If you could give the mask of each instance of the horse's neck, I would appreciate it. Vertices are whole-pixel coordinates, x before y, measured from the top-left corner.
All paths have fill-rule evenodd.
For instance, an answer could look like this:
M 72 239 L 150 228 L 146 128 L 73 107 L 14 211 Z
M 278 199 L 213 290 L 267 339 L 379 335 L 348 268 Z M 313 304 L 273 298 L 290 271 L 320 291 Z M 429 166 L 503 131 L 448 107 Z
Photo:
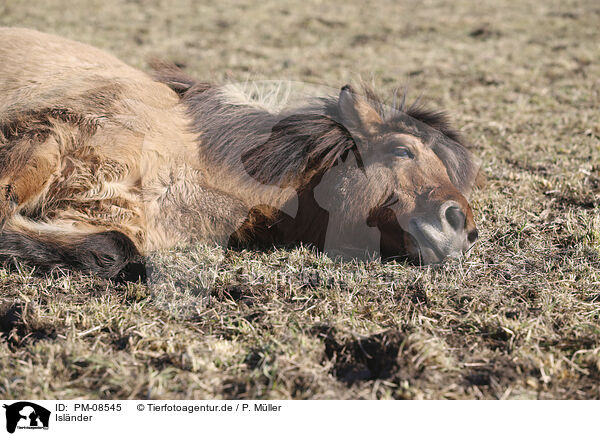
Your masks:
M 250 106 L 236 106 L 223 100 L 221 95 L 208 91 L 202 100 L 196 101 L 193 113 L 194 130 L 198 132 L 197 150 L 200 168 L 205 177 L 203 184 L 206 188 L 235 199 L 232 204 L 240 203 L 247 212 L 257 206 L 265 205 L 282 211 L 294 217 L 297 210 L 297 194 L 293 188 L 282 188 L 277 184 L 270 185 L 261 183 L 250 175 L 244 166 L 243 157 L 249 150 L 263 146 L 269 139 L 273 127 L 279 121 L 280 116 L 271 114 L 263 109 Z M 232 206 L 234 215 L 238 213 L 238 206 Z
M 282 188 L 276 184 L 263 184 L 249 174 L 244 165 L 242 158 L 247 151 L 262 144 L 267 141 L 269 134 L 264 132 L 256 131 L 252 126 L 248 126 L 246 131 L 242 131 L 240 126 L 236 126 L 237 132 L 229 141 L 216 143 L 210 138 L 214 135 L 200 133 L 198 144 L 198 153 L 201 166 L 206 175 L 206 183 L 215 189 L 239 199 L 249 208 L 259 205 L 268 205 L 272 207 L 281 209 L 286 203 L 293 201 L 296 194 L 295 190 L 290 188 Z M 227 129 L 228 125 L 224 125 L 222 129 Z

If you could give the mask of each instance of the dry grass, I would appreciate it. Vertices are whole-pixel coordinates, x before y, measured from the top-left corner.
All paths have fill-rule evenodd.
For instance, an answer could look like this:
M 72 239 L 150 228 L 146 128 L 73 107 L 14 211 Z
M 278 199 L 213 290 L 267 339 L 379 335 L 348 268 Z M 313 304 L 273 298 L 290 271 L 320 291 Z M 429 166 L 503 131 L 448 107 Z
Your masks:
M 224 1 L 212 6 L 188 2 L 88 1 L 88 6 L 53 0 L 41 3 L 1 2 L 0 24 L 31 27 L 75 38 L 109 50 L 130 63 L 144 69 L 149 55 L 173 59 L 199 77 L 217 79 L 291 79 L 335 86 L 373 76 L 376 86 L 387 93 L 398 84 L 408 84 L 413 96 L 425 95 L 432 104 L 445 107 L 474 143 L 489 182 L 473 199 L 482 239 L 467 259 L 432 268 L 380 263 L 338 264 L 302 248 L 265 253 L 228 251 L 204 246 L 154 257 L 153 285 L 117 284 L 76 274 L 36 275 L 23 266 L 0 272 L 0 398 L 600 398 L 600 153 L 600 7 L 596 0 L 475 2 L 468 0 L 363 4 L 360 0 L 333 6 L 319 1 L 260 2 Z

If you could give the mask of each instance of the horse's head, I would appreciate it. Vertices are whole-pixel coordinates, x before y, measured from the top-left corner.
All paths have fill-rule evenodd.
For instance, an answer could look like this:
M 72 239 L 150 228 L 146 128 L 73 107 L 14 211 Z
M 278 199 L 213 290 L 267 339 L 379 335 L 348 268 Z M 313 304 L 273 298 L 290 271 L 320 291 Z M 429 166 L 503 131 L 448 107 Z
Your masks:
M 350 133 L 354 147 L 340 158 L 323 175 L 315 189 L 315 198 L 330 214 L 329 232 L 334 232 L 336 240 L 342 250 L 365 243 L 365 223 L 371 227 L 377 227 L 380 233 L 379 249 L 383 257 L 408 256 L 423 264 L 438 263 L 449 257 L 457 257 L 470 248 L 479 236 L 467 197 L 476 176 L 476 169 L 468 152 L 459 142 L 458 136 L 448 128 L 443 115 L 413 108 L 386 110 L 378 103 L 358 95 L 348 85 L 341 90 L 335 109 L 329 114 Z
M 379 253 L 383 258 L 409 257 L 422 264 L 438 263 L 449 257 L 457 257 L 469 249 L 479 236 L 467 198 L 477 175 L 477 169 L 469 152 L 460 142 L 459 135 L 450 129 L 443 114 L 414 107 L 387 108 L 368 90 L 365 98 L 346 85 L 336 97 L 318 99 L 315 103 L 274 116 L 258 111 L 238 115 L 245 125 L 262 120 L 261 132 L 255 146 L 247 147 L 241 159 L 248 175 L 263 184 L 294 188 L 298 195 L 298 212 L 294 220 L 286 220 L 285 240 L 315 243 L 329 253 L 340 254 L 344 257 L 363 257 L 365 253 Z M 246 130 L 242 138 L 251 137 Z

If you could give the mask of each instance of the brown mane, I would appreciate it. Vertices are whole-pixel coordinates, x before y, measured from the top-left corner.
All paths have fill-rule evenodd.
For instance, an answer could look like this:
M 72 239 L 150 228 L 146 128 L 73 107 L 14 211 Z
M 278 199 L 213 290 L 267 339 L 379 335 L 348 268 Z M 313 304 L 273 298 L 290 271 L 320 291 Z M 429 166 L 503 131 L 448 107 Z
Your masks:
M 217 94 L 218 87 L 205 82 L 197 82 L 173 64 L 154 62 L 154 77 L 169 86 L 179 94 L 196 126 L 200 126 L 203 139 L 210 144 L 215 158 L 226 161 L 227 154 L 219 156 L 219 151 L 242 150 L 245 170 L 260 182 L 285 186 L 289 184 L 308 183 L 313 176 L 327 170 L 350 150 L 356 150 L 355 139 L 342 123 L 335 96 L 320 98 L 292 112 L 275 115 L 265 110 L 250 106 L 229 105 L 221 100 Z M 418 101 L 406 107 L 406 93 L 403 94 L 399 104 L 386 105 L 384 101 L 372 88 L 363 84 L 362 92 L 384 120 L 390 130 L 409 130 L 429 141 L 438 134 L 449 140 L 434 145 L 433 150 L 446 166 L 451 179 L 461 191 L 468 192 L 478 170 L 461 135 L 452 127 L 447 112 L 429 109 Z

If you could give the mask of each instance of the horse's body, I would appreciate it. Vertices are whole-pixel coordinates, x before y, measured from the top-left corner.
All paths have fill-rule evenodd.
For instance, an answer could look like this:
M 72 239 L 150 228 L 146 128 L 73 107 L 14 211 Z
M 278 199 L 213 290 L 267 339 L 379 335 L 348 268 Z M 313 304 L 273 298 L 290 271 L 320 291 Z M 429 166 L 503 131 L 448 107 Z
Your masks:
M 237 100 L 223 88 L 195 82 L 173 68 L 163 68 L 157 74 L 162 83 L 93 47 L 30 30 L 0 28 L 0 147 L 0 184 L 6 191 L 0 202 L 0 258 L 18 258 L 43 268 L 66 266 L 113 276 L 138 255 L 194 241 L 211 243 L 286 242 L 310 242 L 323 247 L 329 214 L 315 200 L 315 189 L 325 173 L 359 143 L 368 144 L 374 134 L 385 137 L 382 128 L 390 128 L 377 113 L 348 89 L 319 108 L 307 108 L 298 113 L 274 114 Z M 364 199 L 331 206 L 346 209 L 352 204 L 363 211 L 360 219 L 341 219 L 339 228 L 350 229 L 364 218 L 372 219 L 369 225 L 382 231 L 381 246 L 392 255 L 420 255 L 425 262 L 438 261 L 468 247 L 476 236 L 471 211 L 465 197 L 476 174 L 466 152 L 436 118 L 424 123 L 409 117 L 413 126 L 411 152 L 415 165 L 421 154 L 437 161 L 434 165 L 427 164 L 423 174 L 396 177 L 392 183 L 423 183 L 430 193 L 409 188 L 399 201 L 421 220 L 427 213 L 418 195 L 427 195 L 436 205 L 436 236 L 453 227 L 452 237 L 430 253 L 409 228 L 426 229 L 417 218 L 405 219 L 406 211 L 382 220 L 389 187 L 376 186 L 387 179 L 366 147 L 361 153 L 369 158 L 360 171 L 375 176 L 367 190 L 374 203 L 366 204 Z M 390 231 L 396 232 L 393 245 L 383 239 Z M 346 185 L 346 191 L 330 194 L 354 198 Z M 440 137 L 452 145 L 442 149 L 437 143 Z M 325 188 L 337 189 L 338 178 Z M 401 134 L 409 136 L 405 121 Z

